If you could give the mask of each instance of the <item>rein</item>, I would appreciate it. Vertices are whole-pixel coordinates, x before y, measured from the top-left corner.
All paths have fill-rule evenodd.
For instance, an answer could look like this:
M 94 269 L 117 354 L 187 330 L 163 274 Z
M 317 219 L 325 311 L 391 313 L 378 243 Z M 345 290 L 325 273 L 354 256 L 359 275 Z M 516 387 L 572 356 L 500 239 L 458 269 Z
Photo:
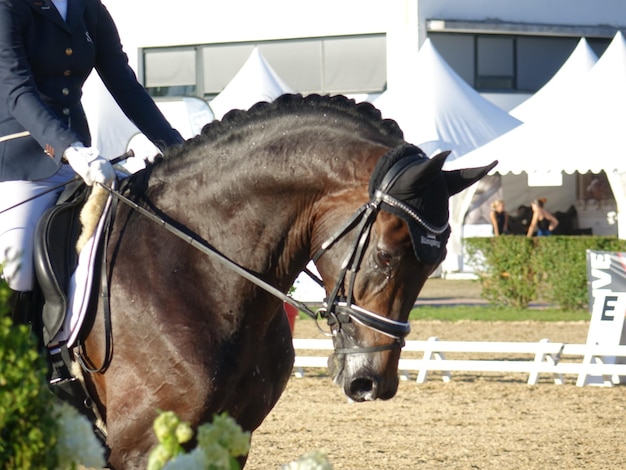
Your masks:
M 190 234 L 182 230 L 145 209 L 123 195 L 118 191 L 108 186 L 97 183 L 101 186 L 113 196 L 147 218 L 161 226 L 203 253 L 211 257 L 246 279 L 252 282 L 269 293 L 297 308 L 313 318 L 317 318 L 317 313 L 312 310 L 305 304 L 287 295 L 230 259 L 212 247 L 204 241 L 195 233 Z
M 197 249 L 281 300 L 288 303 L 302 311 L 314 319 L 318 318 L 318 314 L 312 310 L 305 304 L 282 292 L 216 250 L 194 233 L 190 234 L 182 230 L 140 206 L 113 188 L 97 183 L 113 196 L 150 220 L 156 223 Z M 400 348 L 404 345 L 404 339 L 410 331 L 410 324 L 389 319 L 352 304 L 352 295 L 349 303 L 338 300 L 331 302 L 332 308 L 328 309 L 326 301 L 319 316 L 328 320 L 329 325 L 341 325 L 353 320 L 365 326 L 392 337 L 395 341 L 387 345 L 371 347 L 338 349 L 337 352 L 344 354 L 365 353 Z M 368 203 L 358 210 L 340 232 L 327 241 L 323 246 L 320 255 L 336 241 L 349 231 L 355 223 L 362 219 L 360 232 L 361 236 L 357 248 L 347 259 L 353 259 L 358 267 L 377 211 L 377 207 Z M 342 276 L 338 281 L 330 299 L 338 299 L 338 291 L 343 282 L 348 265 L 342 271 Z M 356 275 L 356 271 L 353 267 L 352 286 Z
M 365 309 L 355 304 L 353 292 L 357 273 L 360 267 L 370 236 L 373 225 L 383 202 L 400 209 L 406 213 L 421 227 L 431 233 L 440 234 L 449 228 L 447 223 L 439 227 L 433 226 L 427 222 L 412 208 L 386 192 L 412 163 L 405 160 L 401 160 L 392 166 L 384 177 L 371 200 L 359 208 L 351 218 L 323 243 L 311 260 L 316 263 L 337 241 L 356 228 L 356 235 L 348 254 L 342 264 L 341 270 L 332 292 L 325 301 L 318 314 L 329 322 L 334 335 L 339 333 L 343 325 L 353 321 L 389 337 L 394 341 L 386 345 L 336 349 L 336 353 L 343 354 L 368 353 L 400 348 L 404 346 L 406 337 L 410 332 L 410 323 L 390 319 Z M 200 251 L 284 302 L 288 303 L 316 320 L 319 315 L 305 304 L 282 292 L 224 255 L 211 246 L 194 232 L 184 231 L 142 207 L 113 188 L 98 183 L 114 197 Z M 317 283 L 323 286 L 321 279 L 309 271 L 305 270 Z

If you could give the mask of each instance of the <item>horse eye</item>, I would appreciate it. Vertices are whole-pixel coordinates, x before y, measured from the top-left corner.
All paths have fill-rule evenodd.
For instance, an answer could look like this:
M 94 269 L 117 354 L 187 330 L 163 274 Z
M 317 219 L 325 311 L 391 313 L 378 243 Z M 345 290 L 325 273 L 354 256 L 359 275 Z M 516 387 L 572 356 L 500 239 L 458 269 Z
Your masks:
M 377 258 L 379 263 L 384 266 L 389 266 L 392 260 L 392 256 L 388 253 L 382 250 L 378 250 L 377 253 Z

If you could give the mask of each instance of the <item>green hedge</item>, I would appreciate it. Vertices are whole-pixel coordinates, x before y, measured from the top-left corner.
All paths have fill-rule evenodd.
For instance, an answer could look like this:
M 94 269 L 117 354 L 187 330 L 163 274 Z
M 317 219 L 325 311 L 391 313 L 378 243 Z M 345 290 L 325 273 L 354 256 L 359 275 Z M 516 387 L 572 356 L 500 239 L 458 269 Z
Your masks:
M 15 326 L 8 316 L 9 310 L 8 300 L 10 292 L 8 286 L 0 278 L 0 469 L 48 469 L 56 467 L 56 455 L 47 451 L 56 443 L 56 428 L 54 420 L 48 411 L 52 405 L 53 398 L 46 386 L 46 363 L 40 356 L 35 342 L 26 326 Z
M 584 309 L 588 308 L 588 297 L 586 255 L 586 250 L 620 252 L 626 252 L 626 240 L 620 240 L 614 237 L 582 236 L 557 236 L 529 238 L 522 236 L 503 236 L 484 238 L 469 238 L 465 240 L 465 247 L 469 258 L 469 262 L 478 275 L 482 286 L 482 296 L 492 304 L 526 308 L 531 301 L 542 300 L 569 310 Z
M 14 326 L 7 315 L 0 317 L 0 469 L 50 469 L 56 467 L 56 455 L 48 450 L 55 446 L 57 435 L 56 422 L 50 411 L 55 397 L 47 390 L 45 377 L 46 363 L 39 354 L 35 342 L 26 326 Z
M 10 291 L 7 285 L 4 281 L 0 279 L 0 317 L 9 314 L 9 301 Z M 1 265 L 0 268 L 1 270 Z

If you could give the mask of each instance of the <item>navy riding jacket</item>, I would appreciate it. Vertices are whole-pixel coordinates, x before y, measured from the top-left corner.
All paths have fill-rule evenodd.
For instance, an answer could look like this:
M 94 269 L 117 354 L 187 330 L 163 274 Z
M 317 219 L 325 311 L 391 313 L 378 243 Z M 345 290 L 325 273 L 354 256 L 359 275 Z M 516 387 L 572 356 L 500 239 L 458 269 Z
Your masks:
M 87 120 L 81 104 L 82 86 L 94 67 L 106 86 L 129 119 L 160 149 L 183 141 L 181 135 L 171 127 L 137 79 L 122 48 L 118 32 L 110 15 L 100 0 L 69 0 L 66 21 L 59 14 L 51 0 L 0 0 L 0 181 L 41 179 L 53 175 L 60 166 L 63 153 L 73 142 L 80 141 L 90 147 L 91 141 Z

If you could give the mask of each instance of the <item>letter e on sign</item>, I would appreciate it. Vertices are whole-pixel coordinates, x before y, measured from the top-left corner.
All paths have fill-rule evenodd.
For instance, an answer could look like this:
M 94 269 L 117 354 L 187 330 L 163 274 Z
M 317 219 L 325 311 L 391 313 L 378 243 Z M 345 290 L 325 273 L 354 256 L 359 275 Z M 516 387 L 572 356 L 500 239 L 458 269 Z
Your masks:
M 615 317 L 613 312 L 615 311 L 616 304 L 619 297 L 615 296 L 608 295 L 604 297 L 601 320 L 604 321 L 613 321 Z

